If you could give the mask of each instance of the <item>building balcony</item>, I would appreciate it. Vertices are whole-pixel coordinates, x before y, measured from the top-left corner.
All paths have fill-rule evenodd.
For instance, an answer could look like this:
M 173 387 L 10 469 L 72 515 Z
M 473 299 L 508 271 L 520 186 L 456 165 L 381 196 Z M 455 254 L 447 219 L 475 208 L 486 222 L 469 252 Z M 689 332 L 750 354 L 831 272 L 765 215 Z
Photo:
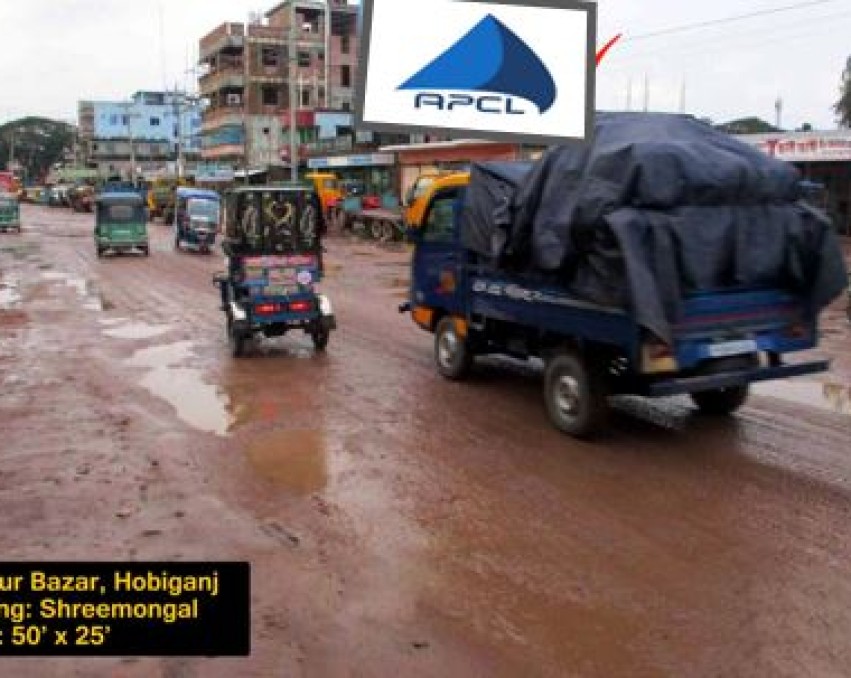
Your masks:
M 232 158 L 242 158 L 244 155 L 244 147 L 241 145 L 236 145 L 228 144 L 204 149 L 201 153 L 201 158 L 204 160 L 216 160 Z
M 202 124 L 201 131 L 209 131 L 225 125 L 243 125 L 243 108 L 240 106 L 224 106 L 205 111 Z
M 355 145 L 351 136 L 344 136 L 328 139 L 323 139 L 311 142 L 308 142 L 303 145 L 306 156 L 313 156 L 329 154 L 349 152 L 355 150 Z
M 237 89 L 244 87 L 245 79 L 242 66 L 231 66 L 219 69 L 203 76 L 199 80 L 199 85 L 202 96 L 207 96 L 224 88 Z
M 248 28 L 248 38 L 250 42 L 254 43 L 276 45 L 283 45 L 289 39 L 285 29 L 278 27 L 258 25 L 250 25 Z
M 214 55 L 223 51 L 237 51 L 242 49 L 244 42 L 244 28 L 243 24 L 237 23 L 224 23 L 206 36 L 201 39 L 199 47 L 199 57 L 200 61 L 205 61 Z

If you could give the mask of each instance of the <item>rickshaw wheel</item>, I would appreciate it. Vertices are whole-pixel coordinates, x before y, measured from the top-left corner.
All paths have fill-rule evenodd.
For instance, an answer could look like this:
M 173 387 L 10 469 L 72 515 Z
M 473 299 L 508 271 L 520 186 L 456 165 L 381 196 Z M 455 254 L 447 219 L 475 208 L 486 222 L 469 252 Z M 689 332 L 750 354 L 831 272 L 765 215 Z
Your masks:
M 233 320 L 228 316 L 227 329 L 228 337 L 233 357 L 242 357 L 245 353 L 247 339 L 244 335 L 236 333 L 233 328 Z

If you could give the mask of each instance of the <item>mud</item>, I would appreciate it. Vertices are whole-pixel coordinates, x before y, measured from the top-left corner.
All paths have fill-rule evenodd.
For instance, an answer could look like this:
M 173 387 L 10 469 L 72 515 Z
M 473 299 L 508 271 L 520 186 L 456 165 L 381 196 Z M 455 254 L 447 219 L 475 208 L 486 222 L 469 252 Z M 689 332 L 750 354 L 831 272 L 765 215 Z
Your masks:
M 92 216 L 25 205 L 23 234 L 0 244 L 0 325 L 0 507 L 0 547 L 6 560 L 246 560 L 252 563 L 252 655 L 244 659 L 141 658 L 1 660 L 3 675 L 168 676 L 845 676 L 851 667 L 851 458 L 851 421 L 846 403 L 851 382 L 851 331 L 840 300 L 822 318 L 823 343 L 811 356 L 832 358 L 831 372 L 815 378 L 760 385 L 742 411 L 728 421 L 700 418 L 685 398 L 619 400 L 607 434 L 596 442 L 579 442 L 555 432 L 545 419 L 539 371 L 501 360 L 482 361 L 469 383 L 445 382 L 433 368 L 431 338 L 396 311 L 410 252 L 341 239 L 328 240 L 326 292 L 333 301 L 340 323 L 325 354 L 316 354 L 303 333 L 261 343 L 244 359 L 231 358 L 213 278 L 222 258 L 173 251 L 167 226 L 151 224 L 152 256 L 97 259 L 90 237 Z

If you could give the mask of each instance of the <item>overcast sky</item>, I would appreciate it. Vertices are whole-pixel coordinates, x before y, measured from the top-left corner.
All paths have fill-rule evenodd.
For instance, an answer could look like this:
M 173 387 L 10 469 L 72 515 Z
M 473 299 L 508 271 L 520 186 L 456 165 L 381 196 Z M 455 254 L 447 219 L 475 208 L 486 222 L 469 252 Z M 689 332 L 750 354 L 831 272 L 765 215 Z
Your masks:
M 601 0 L 598 4 L 600 42 L 623 30 L 626 40 L 615 48 L 598 71 L 598 109 L 625 109 L 631 84 L 633 109 L 644 107 L 646 78 L 650 110 L 679 110 L 684 85 L 686 111 L 721 122 L 753 114 L 774 122 L 777 96 L 783 98 L 782 123 L 787 129 L 809 122 L 822 129 L 836 128 L 831 107 L 837 98 L 840 75 L 851 50 L 851 0 L 825 0 L 800 9 L 694 29 L 647 36 L 665 29 L 799 4 L 807 0 L 714 0 L 705 4 L 683 0 Z M 121 100 L 138 90 L 190 85 L 196 77 L 191 73 L 199 38 L 224 21 L 243 21 L 252 10 L 267 10 L 277 3 L 243 0 L 0 0 L 0 25 L 4 41 L 0 61 L 0 122 L 30 114 L 75 121 L 78 99 Z M 429 0 L 419 0 L 416 7 L 425 12 Z M 414 22 L 399 29 L 412 31 Z

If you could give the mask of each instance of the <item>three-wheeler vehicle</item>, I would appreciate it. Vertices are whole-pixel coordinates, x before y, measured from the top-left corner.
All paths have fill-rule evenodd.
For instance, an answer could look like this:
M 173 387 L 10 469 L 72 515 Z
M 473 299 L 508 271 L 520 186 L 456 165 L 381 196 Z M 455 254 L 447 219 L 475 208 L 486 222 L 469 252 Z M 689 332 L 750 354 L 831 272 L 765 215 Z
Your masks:
M 176 191 L 175 205 L 173 226 L 174 230 L 174 247 L 178 250 L 182 247 L 209 254 L 215 242 L 220 220 L 221 198 L 216 191 L 187 187 L 179 187 Z
M 144 199 L 137 191 L 113 191 L 100 193 L 96 199 L 94 236 L 97 256 L 101 258 L 108 250 L 117 253 L 138 250 L 147 256 L 150 252 L 147 228 L 147 211 Z
M 0 190 L 0 232 L 11 231 L 21 232 L 20 213 L 20 209 L 18 199 L 14 194 Z
M 323 276 L 321 240 L 325 227 L 321 202 L 315 188 L 299 184 L 240 187 L 227 193 L 224 200 L 222 249 L 226 256 L 227 271 L 216 274 L 212 281 L 220 288 L 222 308 L 226 316 L 226 330 L 233 356 L 242 356 L 255 336 L 279 337 L 293 330 L 301 330 L 310 336 L 317 352 L 325 349 L 336 323 L 330 300 L 315 288 Z

